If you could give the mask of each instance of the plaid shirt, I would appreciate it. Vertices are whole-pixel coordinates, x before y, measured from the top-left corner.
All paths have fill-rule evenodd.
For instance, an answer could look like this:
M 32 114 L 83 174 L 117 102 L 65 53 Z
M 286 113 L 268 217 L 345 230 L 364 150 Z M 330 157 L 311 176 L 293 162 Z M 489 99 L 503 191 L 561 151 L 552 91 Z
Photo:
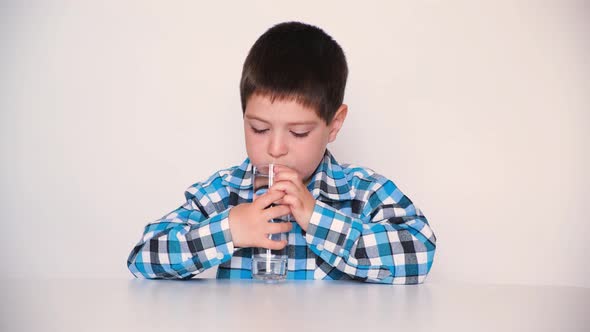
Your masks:
M 370 282 L 401 284 L 414 284 L 423 282 L 432 265 L 435 251 L 436 238 L 426 219 L 417 207 L 390 180 L 365 168 L 338 163 L 327 149 L 325 155 L 307 187 L 317 201 L 306 233 L 294 222 L 288 237 L 287 279 L 352 279 Z M 241 165 L 217 172 L 206 181 L 194 184 L 185 191 L 186 203 L 160 219 L 147 225 L 142 238 L 131 252 L 127 263 L 130 270 L 135 276 L 156 279 L 188 279 L 213 266 L 218 266 L 217 278 L 251 279 L 251 248 L 234 248 L 228 218 L 230 209 L 239 204 L 252 201 L 252 165 L 247 158 Z

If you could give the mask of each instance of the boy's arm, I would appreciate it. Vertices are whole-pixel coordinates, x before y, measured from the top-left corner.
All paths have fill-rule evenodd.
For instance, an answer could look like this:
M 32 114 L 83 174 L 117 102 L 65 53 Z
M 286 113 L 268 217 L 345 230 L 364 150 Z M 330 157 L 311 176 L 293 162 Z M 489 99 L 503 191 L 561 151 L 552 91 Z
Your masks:
M 317 201 L 307 229 L 306 239 L 312 251 L 340 271 L 354 278 L 370 282 L 401 284 L 414 284 L 423 282 L 432 265 L 436 246 L 436 238 L 425 217 L 399 189 L 390 181 L 382 178 L 373 190 L 369 192 L 360 219 L 350 217 L 321 201 Z
M 209 216 L 202 203 L 189 190 L 198 188 L 192 187 L 185 193 L 187 202 L 162 218 L 146 226 L 142 238 L 130 253 L 127 263 L 129 270 L 137 277 L 143 277 L 151 279 L 188 279 L 207 269 L 230 259 L 234 251 L 234 247 L 229 227 L 229 208 Z

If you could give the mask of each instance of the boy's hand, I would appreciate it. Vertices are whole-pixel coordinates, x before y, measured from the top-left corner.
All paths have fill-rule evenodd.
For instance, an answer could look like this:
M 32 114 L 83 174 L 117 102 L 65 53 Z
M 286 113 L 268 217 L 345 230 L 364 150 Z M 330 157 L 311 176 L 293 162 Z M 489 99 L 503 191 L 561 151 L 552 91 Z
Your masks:
M 298 173 L 294 170 L 286 166 L 280 165 L 275 165 L 274 185 L 268 190 L 272 192 L 280 191 L 285 193 L 285 196 L 279 202 L 279 204 L 289 205 L 292 214 L 296 221 L 304 231 L 307 231 L 308 226 L 316 203 L 315 199 L 309 191 Z
M 233 243 L 235 247 L 258 247 L 276 250 L 284 248 L 287 244 L 287 241 L 275 241 L 268 238 L 269 234 L 288 232 L 293 228 L 291 222 L 269 223 L 270 219 L 278 218 L 290 214 L 290 207 L 286 205 L 277 205 L 267 209 L 268 206 L 284 197 L 285 193 L 278 191 L 269 191 L 256 199 L 251 203 L 244 203 L 234 207 L 230 210 L 229 217 L 229 225 Z

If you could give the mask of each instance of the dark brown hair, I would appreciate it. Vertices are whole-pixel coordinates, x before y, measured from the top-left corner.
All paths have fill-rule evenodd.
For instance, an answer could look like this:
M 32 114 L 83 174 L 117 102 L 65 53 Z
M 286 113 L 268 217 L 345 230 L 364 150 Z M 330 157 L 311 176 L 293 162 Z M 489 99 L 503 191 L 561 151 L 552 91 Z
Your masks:
M 259 37 L 250 50 L 244 63 L 240 85 L 240 91 L 242 110 L 244 114 L 249 98 L 254 94 L 258 94 L 274 100 L 293 100 L 316 111 L 319 117 L 329 124 L 342 103 L 348 74 L 346 59 L 342 49 L 335 40 L 318 27 L 299 22 L 284 22 L 272 27 Z

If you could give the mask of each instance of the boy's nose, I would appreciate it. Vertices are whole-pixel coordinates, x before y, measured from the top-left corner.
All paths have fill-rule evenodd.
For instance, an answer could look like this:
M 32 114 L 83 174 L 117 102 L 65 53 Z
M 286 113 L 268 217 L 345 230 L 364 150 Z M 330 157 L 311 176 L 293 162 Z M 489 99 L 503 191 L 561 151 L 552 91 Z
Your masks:
M 270 142 L 268 148 L 268 154 L 274 158 L 278 158 L 286 154 L 288 150 L 288 148 L 283 139 L 277 137 L 273 137 Z

